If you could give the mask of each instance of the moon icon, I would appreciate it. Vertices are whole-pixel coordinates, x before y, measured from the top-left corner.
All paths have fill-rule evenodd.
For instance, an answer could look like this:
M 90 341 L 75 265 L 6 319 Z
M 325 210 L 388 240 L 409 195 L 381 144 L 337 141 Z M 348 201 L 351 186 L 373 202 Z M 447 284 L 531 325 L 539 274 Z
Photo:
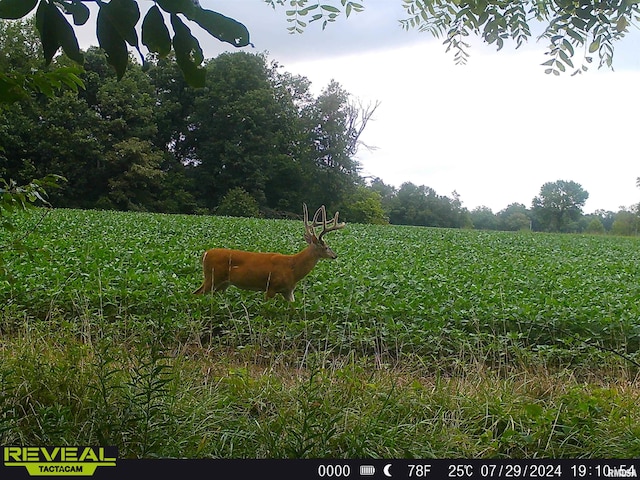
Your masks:
M 390 469 L 392 465 L 393 464 L 388 464 L 383 468 L 383 472 L 385 476 L 389 477 L 393 476 L 392 475 L 390 471 Z

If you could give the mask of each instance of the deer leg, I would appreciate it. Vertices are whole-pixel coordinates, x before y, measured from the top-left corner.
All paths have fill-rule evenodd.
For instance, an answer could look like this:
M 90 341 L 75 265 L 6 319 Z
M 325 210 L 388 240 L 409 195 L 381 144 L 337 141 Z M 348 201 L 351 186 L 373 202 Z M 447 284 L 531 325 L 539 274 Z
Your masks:
M 294 297 L 293 290 L 290 291 L 285 293 L 285 292 L 282 293 L 283 297 L 289 302 L 293 302 L 295 301 Z
M 274 297 L 277 293 L 276 291 L 267 289 L 265 293 L 265 297 L 266 299 L 270 299 Z
M 207 272 L 205 271 L 204 277 L 205 276 L 204 280 L 202 284 L 198 289 L 193 292 L 193 294 L 203 294 L 211 291 L 212 289 L 213 273 L 211 272 Z

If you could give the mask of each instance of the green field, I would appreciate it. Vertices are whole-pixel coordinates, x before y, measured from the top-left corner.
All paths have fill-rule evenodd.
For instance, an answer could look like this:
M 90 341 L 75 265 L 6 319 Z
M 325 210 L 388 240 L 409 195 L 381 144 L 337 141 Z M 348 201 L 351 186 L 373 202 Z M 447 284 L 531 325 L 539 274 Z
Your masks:
M 24 240 L 34 253 L 3 252 L 8 279 L 0 279 L 0 445 L 116 445 L 125 457 L 640 457 L 640 239 L 633 238 L 488 232 L 353 224 L 326 237 L 339 259 L 322 262 L 298 285 L 293 306 L 279 297 L 266 301 L 261 293 L 230 289 L 218 295 L 192 296 L 191 292 L 201 284 L 200 255 L 211 246 L 294 253 L 304 247 L 302 222 L 67 210 L 33 211 L 17 219 L 21 232 L 35 230 Z M 11 241 L 3 231 L 0 246 Z

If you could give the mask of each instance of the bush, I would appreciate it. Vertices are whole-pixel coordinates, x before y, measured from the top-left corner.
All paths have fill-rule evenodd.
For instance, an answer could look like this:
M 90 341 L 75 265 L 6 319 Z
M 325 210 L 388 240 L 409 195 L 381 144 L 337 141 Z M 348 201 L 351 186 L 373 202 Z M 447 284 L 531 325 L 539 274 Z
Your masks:
M 605 230 L 603 225 L 600 219 L 596 218 L 594 218 L 589 224 L 586 229 L 586 233 L 593 234 L 604 234 Z
M 259 217 L 260 215 L 259 206 L 257 202 L 250 194 L 240 187 L 236 187 L 228 191 L 222 199 L 216 210 L 216 214 L 222 216 L 247 217 Z

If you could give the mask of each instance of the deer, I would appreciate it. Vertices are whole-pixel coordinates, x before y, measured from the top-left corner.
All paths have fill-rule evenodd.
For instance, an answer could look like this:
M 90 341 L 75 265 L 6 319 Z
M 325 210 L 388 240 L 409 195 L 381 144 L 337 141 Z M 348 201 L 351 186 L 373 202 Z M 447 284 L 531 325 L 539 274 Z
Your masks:
M 303 203 L 304 238 L 308 245 L 305 249 L 293 255 L 277 253 L 266 253 L 220 248 L 211 248 L 202 254 L 202 264 L 204 279 L 202 284 L 193 294 L 223 291 L 231 285 L 243 290 L 264 291 L 266 299 L 272 298 L 279 293 L 289 302 L 294 302 L 294 290 L 298 282 L 310 273 L 321 259 L 336 259 L 337 255 L 327 244 L 324 237 L 327 233 L 344 228 L 346 223 L 338 223 L 338 211 L 329 222 L 324 204 L 317 210 L 309 223 L 307 205 Z M 318 227 L 322 227 L 321 233 L 317 234 Z

